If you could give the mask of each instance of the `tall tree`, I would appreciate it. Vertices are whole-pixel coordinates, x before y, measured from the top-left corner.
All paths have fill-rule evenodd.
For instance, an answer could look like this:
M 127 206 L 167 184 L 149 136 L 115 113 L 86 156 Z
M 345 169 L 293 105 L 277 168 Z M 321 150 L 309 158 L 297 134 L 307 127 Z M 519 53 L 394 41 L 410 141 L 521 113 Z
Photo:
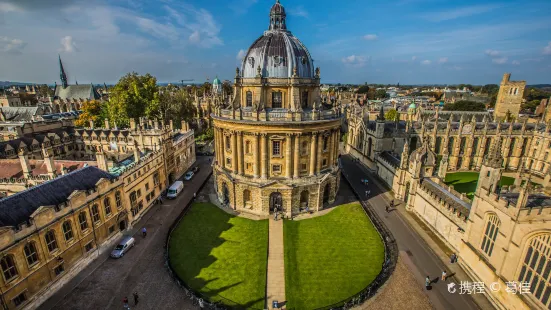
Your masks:
M 380 89 L 376 91 L 375 96 L 378 99 L 383 99 L 387 97 L 387 95 L 386 90 L 382 89 Z
M 122 126 L 128 125 L 130 118 L 137 118 L 145 116 L 152 117 L 159 115 L 159 93 L 156 78 L 148 74 L 142 76 L 132 72 L 122 77 L 116 85 L 111 89 L 110 96 L 110 100 L 108 112 L 109 119 L 114 121 Z
M 395 121 L 399 120 L 399 116 L 398 112 L 394 109 L 389 109 L 385 114 L 385 118 L 386 120 Z
M 78 119 L 75 122 L 75 126 L 84 127 L 88 126 L 89 122 L 92 121 L 96 124 L 100 124 L 104 121 L 105 117 L 106 104 L 104 102 L 103 104 L 99 101 L 93 100 L 91 101 L 87 101 L 83 103 L 82 110 L 83 113 L 79 115 Z
M 186 88 L 178 88 L 174 86 L 168 86 L 161 89 L 159 101 L 159 113 L 155 116 L 165 120 L 165 122 L 172 120 L 177 124 L 183 120 L 190 121 L 195 115 L 196 110 L 193 104 L 193 97 Z

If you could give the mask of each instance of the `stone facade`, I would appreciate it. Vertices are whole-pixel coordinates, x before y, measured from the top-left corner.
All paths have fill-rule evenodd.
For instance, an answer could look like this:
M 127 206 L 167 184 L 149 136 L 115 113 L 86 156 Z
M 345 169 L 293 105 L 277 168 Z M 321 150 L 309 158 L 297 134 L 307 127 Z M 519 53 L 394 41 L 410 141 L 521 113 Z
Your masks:
M 500 87 L 497 98 L 495 108 L 494 115 L 496 119 L 501 119 L 505 118 L 509 114 L 513 119 L 518 119 L 523 98 L 524 92 L 526 85 L 526 81 L 510 81 L 511 73 L 505 73 L 501 82 Z

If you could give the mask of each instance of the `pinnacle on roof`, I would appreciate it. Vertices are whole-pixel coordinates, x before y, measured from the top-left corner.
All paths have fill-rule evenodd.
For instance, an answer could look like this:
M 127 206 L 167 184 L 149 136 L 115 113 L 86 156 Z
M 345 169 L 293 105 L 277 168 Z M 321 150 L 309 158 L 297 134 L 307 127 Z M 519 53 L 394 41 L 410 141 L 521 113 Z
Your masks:
M 378 116 L 377 117 L 377 121 L 385 121 L 384 111 L 383 106 L 383 104 L 381 104 L 381 108 Z
M 485 165 L 490 167 L 497 168 L 501 168 L 503 163 L 503 157 L 501 153 L 501 140 L 498 136 L 494 141 L 495 142 L 491 144 L 489 152 L 484 162 Z
M 60 75 L 60 79 L 62 83 L 62 87 L 65 88 L 68 86 L 68 82 L 66 74 L 64 70 L 63 65 L 61 60 L 60 55 L 58 55 L 59 57 Z

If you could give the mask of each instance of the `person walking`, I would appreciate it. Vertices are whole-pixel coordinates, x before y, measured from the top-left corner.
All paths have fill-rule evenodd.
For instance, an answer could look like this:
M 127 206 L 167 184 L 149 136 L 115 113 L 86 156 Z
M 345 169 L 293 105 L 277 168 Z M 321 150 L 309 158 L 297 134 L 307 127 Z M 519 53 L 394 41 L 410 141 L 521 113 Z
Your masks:
M 447 274 L 445 270 L 442 272 L 442 278 L 441 276 L 442 281 L 445 281 L 446 279 Z
M 393 208 L 394 206 L 394 200 L 391 200 L 390 204 L 390 208 Z
M 431 282 L 429 276 L 427 276 L 425 280 L 425 286 L 427 290 L 429 289 Z
M 147 236 L 147 231 L 145 227 L 143 227 L 142 230 L 142 234 L 144 238 Z
M 274 221 L 277 221 L 277 210 L 275 210 L 274 213 Z
M 194 192 L 193 197 L 195 200 L 196 196 L 196 193 Z
M 452 264 L 456 262 L 457 260 L 457 256 L 454 252 L 450 257 L 450 263 L 452 263 Z
M 389 213 L 389 207 L 387 204 L 385 207 L 386 213 Z
M 139 301 L 139 297 L 137 292 L 134 292 L 133 295 L 134 300 L 134 304 L 137 305 Z
M 123 300 L 123 305 L 125 309 L 130 309 L 129 304 L 129 302 L 128 297 L 124 297 Z

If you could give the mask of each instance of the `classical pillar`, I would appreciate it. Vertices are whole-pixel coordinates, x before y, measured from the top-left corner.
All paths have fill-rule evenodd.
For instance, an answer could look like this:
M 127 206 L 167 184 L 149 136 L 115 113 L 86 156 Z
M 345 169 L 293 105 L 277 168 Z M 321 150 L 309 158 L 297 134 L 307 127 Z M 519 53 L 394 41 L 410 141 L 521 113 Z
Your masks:
M 268 177 L 268 151 L 267 138 L 267 134 L 261 134 L 261 159 L 262 167 L 261 171 L 262 175 L 262 178 L 265 179 Z
M 337 129 L 336 134 L 336 145 L 334 161 L 334 165 L 338 165 L 338 158 L 340 154 L 340 138 L 341 134 L 340 129 Z
M 222 129 L 219 129 L 219 143 L 218 148 L 219 164 L 221 168 L 226 168 L 225 154 L 225 150 L 224 139 L 225 139 L 224 132 Z
M 286 151 L 285 152 L 285 158 L 286 178 L 291 178 L 292 176 L 292 136 L 291 134 L 287 134 L 285 142 Z
M 237 145 L 238 165 L 238 170 L 240 175 L 244 175 L 244 161 L 243 142 L 243 132 L 238 132 L 237 135 Z
M 296 134 L 294 140 L 295 138 L 294 151 L 294 163 L 293 161 L 294 167 L 294 171 L 293 178 L 299 178 L 300 173 L 299 169 L 300 151 L 300 134 Z
M 317 133 L 315 132 L 312 133 L 311 144 L 311 149 L 309 157 L 310 157 L 310 176 L 311 176 L 315 175 L 316 161 L 316 156 L 317 152 L 316 148 L 317 140 Z
M 234 130 L 231 134 L 231 143 L 232 169 L 233 173 L 237 174 L 238 170 L 237 163 L 237 132 L 235 131 Z
M 324 137 L 323 133 L 320 133 L 317 138 L 318 142 L 317 153 L 316 167 L 315 174 L 319 174 L 321 169 L 322 160 L 322 156 L 323 142 Z
M 333 131 L 331 131 L 331 133 L 329 137 L 329 146 L 328 150 L 329 154 L 328 159 L 328 168 L 332 168 L 333 164 L 334 152 L 334 140 L 335 132 Z
M 260 176 L 260 162 L 261 162 L 258 145 L 259 143 L 259 135 L 255 133 L 254 137 L 253 148 L 253 156 L 254 174 L 254 178 L 259 178 Z

